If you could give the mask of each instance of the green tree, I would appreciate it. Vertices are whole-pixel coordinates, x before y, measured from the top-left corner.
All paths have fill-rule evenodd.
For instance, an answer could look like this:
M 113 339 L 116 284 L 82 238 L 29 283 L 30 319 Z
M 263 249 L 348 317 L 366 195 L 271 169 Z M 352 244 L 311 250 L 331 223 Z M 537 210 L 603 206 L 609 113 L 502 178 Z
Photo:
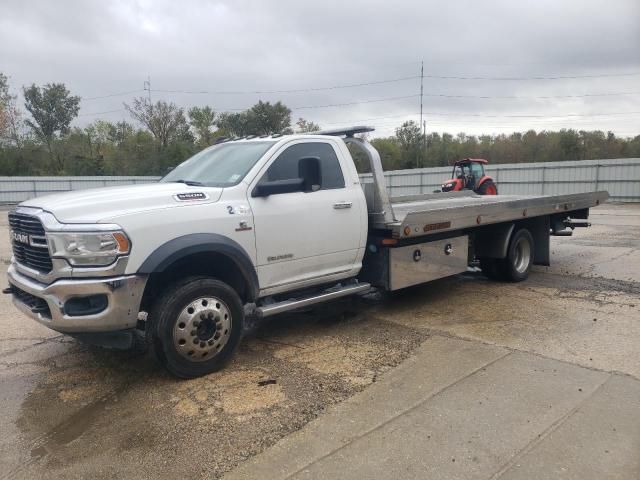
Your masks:
M 562 129 L 559 133 L 559 140 L 562 156 L 561 160 L 575 160 L 580 159 L 580 139 L 578 133 L 572 129 Z
M 252 134 L 261 135 L 279 134 L 286 133 L 292 133 L 290 126 L 291 124 L 291 110 L 279 101 L 274 104 L 260 101 L 247 111 L 248 121 Z
M 224 136 L 236 137 L 240 137 L 249 135 L 252 129 L 249 123 L 249 117 L 247 112 L 238 113 L 234 112 L 234 113 L 225 112 L 218 115 L 216 123 L 219 129 L 218 131 Z
M 319 125 L 311 121 L 309 121 L 303 118 L 299 118 L 296 124 L 297 128 L 296 133 L 308 133 L 320 131 L 321 129 Z
M 129 123 L 123 120 L 115 123 L 104 122 L 106 126 L 108 133 L 108 138 L 110 142 L 116 145 L 122 144 L 125 140 L 133 135 L 135 131 L 134 127 Z
M 388 137 L 386 138 L 380 138 L 372 139 L 371 143 L 377 150 L 379 152 L 384 170 L 392 170 L 401 169 L 403 165 L 402 152 L 399 143 L 395 137 Z
M 424 151 L 424 139 L 420 127 L 416 122 L 411 120 L 403 123 L 402 126 L 396 129 L 396 137 L 402 152 L 403 164 L 403 168 L 416 168 L 423 165 Z
M 214 130 L 216 123 L 216 113 L 210 106 L 200 107 L 195 106 L 188 110 L 189 123 L 196 133 L 198 142 L 200 146 L 210 146 L 216 135 Z
M 0 144 L 10 144 L 22 148 L 24 141 L 24 129 L 21 112 L 17 105 L 17 96 L 11 93 L 7 77 L 0 72 Z
M 265 135 L 278 134 L 287 134 L 292 133 L 291 124 L 291 110 L 279 101 L 274 104 L 260 101 L 246 111 L 237 113 L 222 113 L 218 116 L 217 125 L 223 134 L 229 136 Z
M 9 123 L 8 117 L 8 113 L 9 105 L 11 100 L 11 96 L 9 93 L 9 89 L 8 78 L 4 74 L 0 73 L 0 138 L 4 138 L 7 132 Z
M 25 107 L 30 114 L 33 120 L 27 119 L 25 123 L 29 126 L 37 138 L 45 143 L 51 159 L 54 160 L 53 144 L 58 135 L 64 135 L 69 132 L 70 124 L 77 115 L 79 110 L 80 97 L 71 95 L 63 83 L 47 84 L 41 88 L 33 84 L 27 88 L 22 88 L 25 100 Z M 64 170 L 64 157 L 58 153 L 55 157 L 59 171 Z
M 172 141 L 189 140 L 189 126 L 184 115 L 184 110 L 173 103 L 162 101 L 151 103 L 143 97 L 133 99 L 132 105 L 124 104 L 125 109 L 129 112 L 132 117 L 148 129 L 159 142 L 162 147 L 167 147 Z

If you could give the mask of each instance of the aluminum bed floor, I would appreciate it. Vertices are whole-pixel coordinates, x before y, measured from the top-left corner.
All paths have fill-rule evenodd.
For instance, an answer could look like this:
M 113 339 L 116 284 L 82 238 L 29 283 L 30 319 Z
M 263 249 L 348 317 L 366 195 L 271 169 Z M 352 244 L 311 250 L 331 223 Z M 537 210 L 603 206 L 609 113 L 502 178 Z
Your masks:
M 373 229 L 391 230 L 393 237 L 398 238 L 414 237 L 502 222 L 585 209 L 599 205 L 605 202 L 609 195 L 606 191 L 560 195 L 537 196 L 525 195 L 507 195 L 483 196 L 468 192 L 441 193 L 391 198 L 394 222 L 374 222 Z

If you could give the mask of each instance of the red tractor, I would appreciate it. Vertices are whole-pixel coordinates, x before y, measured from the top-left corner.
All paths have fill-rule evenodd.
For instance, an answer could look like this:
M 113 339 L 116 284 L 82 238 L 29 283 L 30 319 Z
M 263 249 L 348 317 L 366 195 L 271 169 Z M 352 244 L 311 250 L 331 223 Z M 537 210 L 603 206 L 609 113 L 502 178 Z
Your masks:
M 467 189 L 481 195 L 498 195 L 497 187 L 492 177 L 486 175 L 484 171 L 484 165 L 488 163 L 487 160 L 481 159 L 467 158 L 455 162 L 453 169 L 452 179 L 444 182 L 441 187 L 442 192 L 459 191 Z

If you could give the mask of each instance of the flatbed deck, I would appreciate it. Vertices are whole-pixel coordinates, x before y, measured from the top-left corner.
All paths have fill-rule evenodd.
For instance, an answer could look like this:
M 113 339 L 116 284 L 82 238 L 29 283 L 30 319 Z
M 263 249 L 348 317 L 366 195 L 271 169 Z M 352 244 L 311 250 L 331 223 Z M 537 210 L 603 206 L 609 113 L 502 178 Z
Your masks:
M 596 206 L 606 201 L 609 195 L 606 191 L 559 195 L 534 196 L 530 195 L 507 195 L 483 196 L 470 192 L 439 193 L 390 198 L 394 221 L 385 223 L 380 217 L 373 216 L 373 229 L 391 230 L 393 238 L 415 237 L 503 222 L 559 213 L 571 212 Z

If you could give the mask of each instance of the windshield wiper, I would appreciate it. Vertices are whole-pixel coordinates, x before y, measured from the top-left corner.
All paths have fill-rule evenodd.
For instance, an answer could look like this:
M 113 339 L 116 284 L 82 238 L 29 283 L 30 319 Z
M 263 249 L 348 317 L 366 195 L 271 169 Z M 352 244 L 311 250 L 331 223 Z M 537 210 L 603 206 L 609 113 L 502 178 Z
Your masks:
M 189 186 L 205 186 L 203 183 L 195 181 L 180 179 L 179 180 L 175 180 L 174 183 L 183 183 Z

